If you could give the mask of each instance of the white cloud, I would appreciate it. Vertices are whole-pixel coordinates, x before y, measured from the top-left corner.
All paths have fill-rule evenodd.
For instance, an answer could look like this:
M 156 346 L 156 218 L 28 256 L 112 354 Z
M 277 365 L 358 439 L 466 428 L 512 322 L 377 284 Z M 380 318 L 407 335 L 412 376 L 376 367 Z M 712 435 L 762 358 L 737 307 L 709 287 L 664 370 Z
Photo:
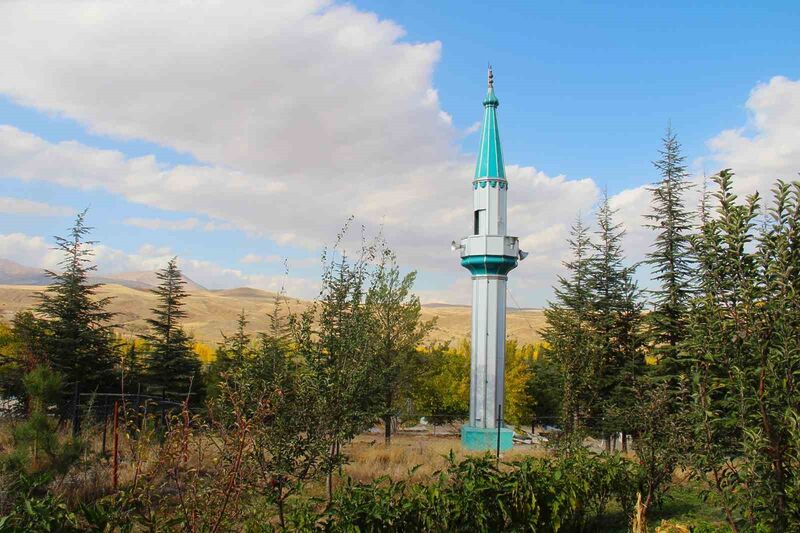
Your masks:
M 475 121 L 475 122 L 463 131 L 463 136 L 468 136 L 479 131 L 479 130 L 481 126 L 481 121 Z
M 10 234 L 0 234 L 0 257 L 15 261 L 26 266 L 30 266 L 51 269 L 56 267 L 61 257 L 60 253 L 53 249 L 53 245 L 45 241 L 45 239 L 39 236 L 30 236 L 20 233 L 12 233 Z
M 750 193 L 757 189 L 762 195 L 767 195 L 776 179 L 795 180 L 800 169 L 800 80 L 791 80 L 782 76 L 775 76 L 766 83 L 759 83 L 752 91 L 746 103 L 749 119 L 747 125 L 739 128 L 725 130 L 710 140 L 707 145 L 711 151 L 710 158 L 722 168 L 732 168 L 736 174 L 735 187 L 737 193 Z
M 179 266 L 185 275 L 204 286 L 215 288 L 225 288 L 247 286 L 278 292 L 284 286 L 288 295 L 301 298 L 312 298 L 317 295 L 319 284 L 316 280 L 308 280 L 303 278 L 284 275 L 246 274 L 237 269 L 231 269 L 210 261 L 178 257 Z M 159 247 L 148 244 L 143 245 L 134 253 L 129 253 L 100 244 L 94 247 L 94 259 L 100 275 L 136 271 L 154 271 L 163 267 L 176 254 L 167 247 Z M 40 236 L 33 236 L 20 233 L 0 234 L 0 258 L 9 259 L 24 265 L 39 268 L 57 269 L 62 256 L 61 252 L 53 249 L 53 245 Z
M 4 37 L 0 60 L 4 68 L 0 89 L 21 103 L 74 117 L 100 133 L 148 139 L 194 154 L 201 160 L 262 174 L 306 181 L 298 172 L 340 177 L 348 183 L 348 174 L 357 173 L 360 180 L 372 181 L 378 175 L 406 169 L 411 158 L 415 164 L 439 160 L 441 152 L 449 150 L 449 123 L 440 113 L 436 91 L 431 87 L 432 71 L 442 48 L 438 42 L 411 44 L 399 42 L 405 31 L 396 24 L 350 6 L 315 0 L 169 3 L 145 0 L 134 2 L 79 2 L 0 3 L 0 32 Z
M 74 214 L 75 210 L 71 208 L 62 206 L 54 206 L 46 203 L 17 198 L 0 196 L 0 213 L 20 215 L 49 216 L 68 216 Z
M 135 217 L 124 219 L 123 224 L 135 227 L 152 230 L 192 230 L 197 228 L 202 223 L 196 218 L 190 218 L 179 220 L 170 220 L 154 218 L 142 218 Z
M 282 260 L 280 256 L 275 255 L 263 256 L 251 253 L 244 256 L 240 259 L 240 263 L 245 264 L 273 263 L 279 262 Z
M 454 284 L 426 291 L 430 298 L 469 301 L 466 277 L 448 243 L 469 232 L 474 156 L 458 153 L 457 140 L 477 130 L 479 122 L 462 131 L 456 130 L 431 81 L 440 53 L 441 43 L 404 43 L 402 27 L 355 8 L 318 1 L 211 3 L 167 3 L 145 0 L 138 2 L 0 3 L 1 64 L 0 91 L 25 105 L 75 118 L 97 133 L 145 139 L 192 154 L 203 164 L 170 166 L 150 156 L 133 158 L 73 142 L 53 143 L 10 126 L 0 126 L 0 175 L 83 189 L 101 189 L 151 207 L 193 215 L 183 220 L 131 219 L 129 224 L 156 229 L 238 229 L 272 238 L 278 244 L 315 250 L 330 242 L 349 214 L 374 233 L 379 227 L 405 267 L 440 273 Z M 580 210 L 588 219 L 600 193 L 594 180 L 545 175 L 532 166 L 509 165 L 509 229 L 531 254 L 512 275 L 512 284 L 520 304 L 541 303 L 549 294 L 565 254 L 567 229 Z M 724 131 L 709 141 L 710 158 L 737 171 L 742 189 L 763 188 L 777 177 L 794 178 L 800 158 L 800 82 L 778 77 L 756 87 L 746 103 L 752 119 L 746 127 Z M 629 230 L 625 248 L 631 261 L 643 257 L 653 236 L 640 226 L 650 198 L 642 186 L 619 193 L 611 199 Z M 273 278 L 260 280 L 224 266 L 197 263 L 196 268 L 209 278 L 201 283 L 277 283 Z M 162 259 L 159 253 L 118 254 L 109 250 L 107 261 L 148 266 Z M 245 265 L 279 263 L 277 256 L 250 254 L 240 260 Z M 476 73 L 475 118 L 480 118 L 483 72 Z M 290 269 L 307 261 L 291 259 Z M 359 240 L 357 230 L 346 244 Z

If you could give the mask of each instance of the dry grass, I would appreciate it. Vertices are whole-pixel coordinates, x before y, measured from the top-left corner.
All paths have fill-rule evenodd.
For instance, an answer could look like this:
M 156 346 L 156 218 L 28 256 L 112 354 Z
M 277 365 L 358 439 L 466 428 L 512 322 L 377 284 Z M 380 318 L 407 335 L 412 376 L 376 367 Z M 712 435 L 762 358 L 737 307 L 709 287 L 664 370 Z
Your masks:
M 462 459 L 469 455 L 482 455 L 476 452 L 466 452 L 461 448 L 460 439 L 457 435 L 435 436 L 428 434 L 410 434 L 402 432 L 393 436 L 391 445 L 385 446 L 382 435 L 366 434 L 358 437 L 344 450 L 350 457 L 350 462 L 345 468 L 344 472 L 358 482 L 367 482 L 384 475 L 396 480 L 406 478 L 414 482 L 425 482 L 437 471 L 446 467 L 448 454 L 452 451 L 456 459 Z M 507 460 L 519 459 L 529 456 L 542 456 L 548 453 L 540 447 L 517 445 L 510 451 L 502 454 L 500 459 Z M 412 475 L 408 475 L 416 467 Z

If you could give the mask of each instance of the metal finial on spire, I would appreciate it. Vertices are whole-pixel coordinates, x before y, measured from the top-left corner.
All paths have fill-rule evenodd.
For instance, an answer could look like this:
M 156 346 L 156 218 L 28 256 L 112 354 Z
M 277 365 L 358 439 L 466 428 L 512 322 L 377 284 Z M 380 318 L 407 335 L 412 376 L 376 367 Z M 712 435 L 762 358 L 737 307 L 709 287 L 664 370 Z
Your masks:
M 493 72 L 491 64 L 489 64 L 488 67 L 488 86 L 489 88 L 493 88 Z

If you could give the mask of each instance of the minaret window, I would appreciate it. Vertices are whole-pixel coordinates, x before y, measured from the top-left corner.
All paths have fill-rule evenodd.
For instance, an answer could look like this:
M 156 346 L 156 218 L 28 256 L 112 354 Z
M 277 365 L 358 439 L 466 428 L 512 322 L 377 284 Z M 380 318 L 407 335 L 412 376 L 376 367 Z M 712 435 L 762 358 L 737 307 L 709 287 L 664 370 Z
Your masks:
M 474 235 L 486 234 L 488 230 L 487 225 L 486 210 L 484 209 L 474 210 Z

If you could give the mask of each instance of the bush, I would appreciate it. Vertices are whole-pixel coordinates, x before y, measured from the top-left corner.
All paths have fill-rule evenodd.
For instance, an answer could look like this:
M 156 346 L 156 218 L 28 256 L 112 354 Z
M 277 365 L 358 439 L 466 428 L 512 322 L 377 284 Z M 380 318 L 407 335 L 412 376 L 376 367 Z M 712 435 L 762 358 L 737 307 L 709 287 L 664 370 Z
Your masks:
M 609 503 L 614 501 L 629 515 L 633 504 L 638 474 L 635 464 L 620 457 L 591 454 L 585 450 L 554 458 L 530 458 L 498 465 L 491 456 L 467 459 L 457 463 L 451 455 L 447 470 L 438 474 L 433 482 L 427 485 L 410 485 L 404 481 L 393 481 L 385 477 L 366 484 L 347 483 L 338 493 L 322 522 L 324 529 L 331 531 L 565 531 L 583 530 L 603 516 Z

